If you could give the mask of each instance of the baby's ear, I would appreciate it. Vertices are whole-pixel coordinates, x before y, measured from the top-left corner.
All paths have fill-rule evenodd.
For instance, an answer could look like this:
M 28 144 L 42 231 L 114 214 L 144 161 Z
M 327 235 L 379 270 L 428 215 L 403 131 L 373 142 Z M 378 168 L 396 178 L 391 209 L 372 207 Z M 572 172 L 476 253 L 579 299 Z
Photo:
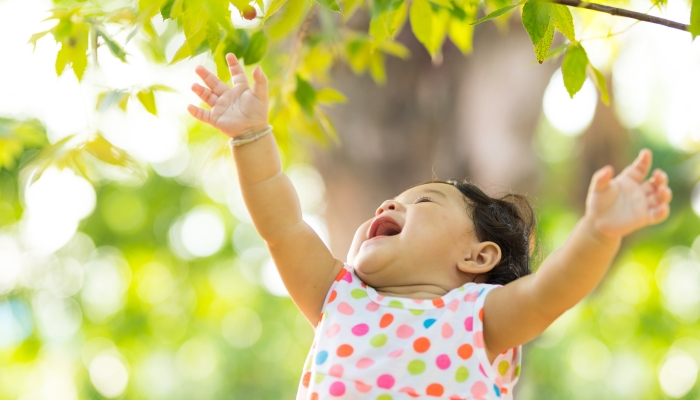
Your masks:
M 502 254 L 500 247 L 496 243 L 489 241 L 481 242 L 474 246 L 457 265 L 461 272 L 481 274 L 488 272 L 496 266 L 500 262 Z

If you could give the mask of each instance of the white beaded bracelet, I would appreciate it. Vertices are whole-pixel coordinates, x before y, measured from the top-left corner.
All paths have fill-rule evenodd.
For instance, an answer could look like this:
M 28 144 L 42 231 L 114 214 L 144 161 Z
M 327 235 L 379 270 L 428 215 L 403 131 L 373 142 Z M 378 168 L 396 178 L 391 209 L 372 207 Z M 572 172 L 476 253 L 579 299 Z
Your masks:
M 230 138 L 228 142 L 229 147 L 234 146 L 240 146 L 247 143 L 254 141 L 271 132 L 273 128 L 270 124 L 267 129 L 263 131 L 257 133 L 253 133 L 241 136 L 237 138 Z

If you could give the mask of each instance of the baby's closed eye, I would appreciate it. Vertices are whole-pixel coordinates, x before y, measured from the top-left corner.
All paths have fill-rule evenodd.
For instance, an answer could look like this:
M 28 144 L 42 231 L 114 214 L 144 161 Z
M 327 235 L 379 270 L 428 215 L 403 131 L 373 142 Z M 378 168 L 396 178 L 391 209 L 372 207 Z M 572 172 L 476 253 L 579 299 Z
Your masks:
M 433 200 L 431 198 L 427 197 L 422 197 L 418 199 L 417 199 L 415 203 L 428 202 L 433 202 Z

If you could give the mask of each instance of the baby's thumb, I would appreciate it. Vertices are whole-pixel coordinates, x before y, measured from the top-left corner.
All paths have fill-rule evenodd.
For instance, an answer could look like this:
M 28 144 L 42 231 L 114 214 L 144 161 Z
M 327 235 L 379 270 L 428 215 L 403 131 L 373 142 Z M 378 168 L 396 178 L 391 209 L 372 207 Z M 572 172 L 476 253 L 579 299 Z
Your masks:
M 614 174 L 614 167 L 608 165 L 595 172 L 592 178 L 590 187 L 588 192 L 597 192 L 605 190 L 609 186 Z
M 253 71 L 253 80 L 254 78 L 253 92 L 255 96 L 262 100 L 266 100 L 268 95 L 268 84 L 267 79 L 263 72 L 261 67 L 258 64 Z

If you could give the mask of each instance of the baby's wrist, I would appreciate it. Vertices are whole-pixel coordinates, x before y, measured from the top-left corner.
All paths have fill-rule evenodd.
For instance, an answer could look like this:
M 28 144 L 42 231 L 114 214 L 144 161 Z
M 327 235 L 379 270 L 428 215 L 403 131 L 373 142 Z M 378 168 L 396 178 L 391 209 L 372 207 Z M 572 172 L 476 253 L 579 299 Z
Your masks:
M 608 233 L 601 229 L 599 221 L 594 217 L 586 214 L 582 220 L 582 224 L 584 228 L 590 237 L 601 244 L 606 245 L 618 244 L 621 240 L 622 236 Z

